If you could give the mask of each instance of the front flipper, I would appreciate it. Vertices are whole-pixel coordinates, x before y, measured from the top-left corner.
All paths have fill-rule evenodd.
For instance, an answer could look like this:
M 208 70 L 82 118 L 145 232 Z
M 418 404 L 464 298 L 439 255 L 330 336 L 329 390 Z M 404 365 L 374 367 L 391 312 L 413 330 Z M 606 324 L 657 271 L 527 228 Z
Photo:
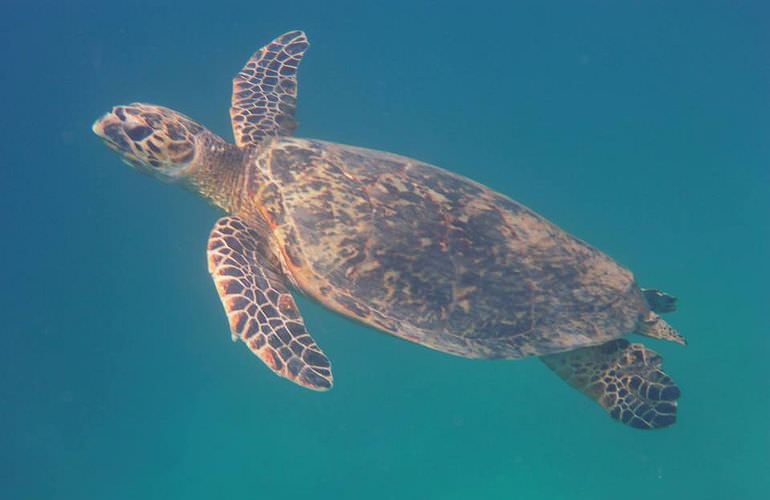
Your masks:
M 270 256 L 264 237 L 236 217 L 225 217 L 218 220 L 211 233 L 208 243 L 208 265 L 228 317 L 233 339 L 239 338 L 277 374 L 307 388 L 322 391 L 331 389 L 333 381 L 330 362 L 308 333 L 296 304 L 285 284 L 285 279 L 278 270 L 277 264 Z
M 659 355 L 641 344 L 630 344 L 626 339 L 617 339 L 601 345 L 542 357 L 545 364 L 571 385 L 601 405 L 613 418 L 633 427 L 643 429 L 663 428 L 674 424 L 676 420 L 677 402 L 680 392 L 673 380 L 660 369 L 661 359 Z
M 236 143 L 240 147 L 256 144 L 266 137 L 291 135 L 297 125 L 294 117 L 297 97 L 297 70 L 304 53 L 309 46 L 307 38 L 302 31 L 292 31 L 280 36 L 254 54 L 233 81 L 232 107 L 230 112 Z

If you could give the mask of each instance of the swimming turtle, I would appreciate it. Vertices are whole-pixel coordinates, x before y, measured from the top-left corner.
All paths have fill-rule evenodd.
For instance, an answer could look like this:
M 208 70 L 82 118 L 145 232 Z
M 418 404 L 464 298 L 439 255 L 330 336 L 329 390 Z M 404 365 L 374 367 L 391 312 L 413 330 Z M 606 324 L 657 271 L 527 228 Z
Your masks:
M 215 222 L 207 247 L 209 269 L 226 312 L 233 340 L 241 340 L 275 373 L 311 390 L 330 390 L 333 381 L 330 361 L 308 332 L 291 291 L 304 293 L 332 310 L 390 334 L 447 353 L 470 358 L 521 358 L 538 355 L 559 376 L 600 404 L 614 418 L 635 428 L 661 428 L 675 423 L 679 388 L 661 369 L 660 355 L 623 337 L 632 333 L 684 343 L 684 339 L 658 315 L 674 309 L 674 298 L 659 291 L 639 289 L 632 274 L 598 250 L 568 234 L 523 205 L 466 178 L 413 159 L 383 152 L 315 140 L 294 138 L 298 66 L 309 44 L 304 32 L 293 31 L 280 36 L 254 54 L 233 81 L 231 116 L 236 145 L 231 145 L 190 118 L 165 107 L 139 103 L 117 106 L 93 124 L 93 131 L 133 167 L 167 181 L 179 181 L 229 214 Z

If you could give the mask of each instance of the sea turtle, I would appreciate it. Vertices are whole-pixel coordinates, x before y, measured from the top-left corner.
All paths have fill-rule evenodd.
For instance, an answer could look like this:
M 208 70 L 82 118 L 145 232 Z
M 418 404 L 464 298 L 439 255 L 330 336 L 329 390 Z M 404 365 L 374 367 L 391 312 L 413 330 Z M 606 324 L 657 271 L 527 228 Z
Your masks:
M 657 315 L 674 309 L 674 299 L 660 291 L 639 289 L 632 274 L 604 254 L 562 230 L 523 205 L 466 178 L 413 159 L 384 152 L 294 137 L 298 66 L 309 44 L 304 32 L 294 31 L 281 35 L 253 55 L 233 81 L 231 116 L 236 145 L 231 145 L 190 118 L 165 107 L 139 103 L 117 106 L 94 123 L 92 130 L 133 167 L 167 181 L 178 181 L 230 214 L 216 221 L 207 245 L 208 265 L 228 318 L 233 340 L 241 339 L 275 373 L 309 389 L 326 390 L 332 387 L 331 363 L 308 332 L 290 290 L 306 294 L 332 310 L 395 336 L 447 353 L 470 358 L 521 358 L 538 355 L 559 376 L 600 404 L 614 418 L 636 428 L 662 428 L 675 422 L 679 389 L 661 369 L 661 357 L 648 348 L 622 338 L 631 333 L 683 343 L 684 339 Z

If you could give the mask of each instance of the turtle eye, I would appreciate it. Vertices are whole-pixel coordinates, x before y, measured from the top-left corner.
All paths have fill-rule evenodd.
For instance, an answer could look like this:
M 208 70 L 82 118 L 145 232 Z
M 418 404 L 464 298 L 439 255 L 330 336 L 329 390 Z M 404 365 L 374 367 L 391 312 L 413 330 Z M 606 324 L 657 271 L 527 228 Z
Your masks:
M 152 133 L 152 129 L 142 125 L 137 126 L 126 128 L 126 133 L 132 140 L 136 141 L 140 141 L 146 138 Z

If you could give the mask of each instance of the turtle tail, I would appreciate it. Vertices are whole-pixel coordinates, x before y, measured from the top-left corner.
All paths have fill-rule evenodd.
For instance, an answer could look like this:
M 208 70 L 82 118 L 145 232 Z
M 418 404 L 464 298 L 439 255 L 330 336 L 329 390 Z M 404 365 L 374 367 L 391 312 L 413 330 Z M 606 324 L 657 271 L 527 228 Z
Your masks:
M 604 344 L 541 357 L 546 365 L 573 387 L 581 391 L 600 405 L 615 419 L 634 428 L 645 429 L 654 429 L 668 427 L 676 422 L 677 402 L 681 392 L 672 379 L 661 370 L 661 356 L 641 344 L 633 344 L 624 339 L 616 339 Z

